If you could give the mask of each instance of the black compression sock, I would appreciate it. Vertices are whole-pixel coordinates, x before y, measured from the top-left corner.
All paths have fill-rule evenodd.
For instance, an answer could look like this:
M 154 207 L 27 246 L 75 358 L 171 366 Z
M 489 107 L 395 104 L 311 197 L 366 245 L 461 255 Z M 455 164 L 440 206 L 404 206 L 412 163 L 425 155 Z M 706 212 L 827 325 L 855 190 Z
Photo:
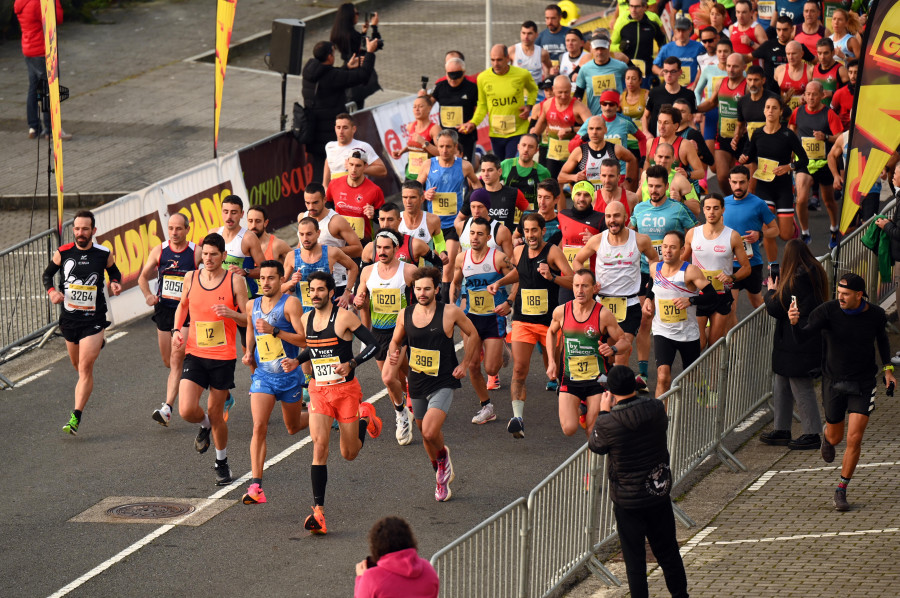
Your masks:
M 440 301 L 446 304 L 450 303 L 450 282 L 442 282 L 441 285 L 440 297 Z
M 78 421 L 80 423 L 82 415 L 82 411 L 80 410 L 74 410 L 73 413 L 75 417 Z
M 328 474 L 327 471 L 327 465 L 311 465 L 311 480 L 314 497 L 314 504 L 320 506 L 324 506 L 324 500 Z
M 251 478 L 250 483 L 250 485 L 257 484 L 261 486 L 262 479 L 260 478 Z
M 360 443 L 364 444 L 366 436 L 368 422 L 364 419 L 359 419 L 359 433 Z
M 405 406 L 406 405 L 402 402 L 398 405 L 394 405 L 394 407 L 397 412 L 401 412 L 404 410 Z
M 486 405 L 491 403 L 491 400 L 489 399 L 480 403 L 482 407 L 486 406 Z

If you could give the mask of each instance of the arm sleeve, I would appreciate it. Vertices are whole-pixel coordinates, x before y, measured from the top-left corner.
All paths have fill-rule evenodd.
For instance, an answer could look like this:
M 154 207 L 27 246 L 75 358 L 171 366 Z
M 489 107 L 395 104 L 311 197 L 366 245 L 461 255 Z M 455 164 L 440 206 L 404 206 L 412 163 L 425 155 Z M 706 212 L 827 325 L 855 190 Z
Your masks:
M 477 127 L 487 114 L 487 101 L 484 89 L 484 85 L 481 74 L 477 79 L 478 99 L 475 112 L 471 120 Z
M 109 275 L 110 281 L 115 283 L 121 284 L 121 280 L 122 276 L 116 264 L 114 262 L 113 265 L 106 268 L 106 271 Z
M 434 246 L 435 252 L 440 253 L 446 250 L 446 244 L 444 236 L 442 230 L 432 237 Z
M 433 251 L 429 250 L 429 252 L 423 256 L 424 260 L 428 262 L 442 272 L 443 270 L 443 263 L 438 254 Z
M 54 277 L 59 270 L 60 270 L 60 266 L 56 264 L 51 260 L 49 263 L 42 276 L 42 279 L 45 290 L 49 292 L 50 290 L 54 288 Z
M 692 300 L 692 304 L 699 306 L 711 306 L 716 304 L 719 300 L 719 296 L 716 290 L 714 289 L 712 284 L 708 284 L 700 290 L 700 295 L 691 298 Z
M 708 166 L 713 166 L 715 163 L 715 159 L 705 142 L 701 137 L 700 141 L 695 140 L 695 144 L 697 145 L 698 156 L 703 163 Z
M 374 357 L 378 349 L 378 344 L 376 339 L 370 330 L 361 324 L 353 332 L 354 336 L 360 340 L 363 345 L 360 352 L 353 359 L 357 362 L 357 367 L 366 361 Z
M 793 152 L 797 157 L 795 169 L 799 172 L 806 172 L 807 167 L 809 160 L 806 152 L 799 138 L 796 134 L 791 134 L 790 139 L 791 147 Z

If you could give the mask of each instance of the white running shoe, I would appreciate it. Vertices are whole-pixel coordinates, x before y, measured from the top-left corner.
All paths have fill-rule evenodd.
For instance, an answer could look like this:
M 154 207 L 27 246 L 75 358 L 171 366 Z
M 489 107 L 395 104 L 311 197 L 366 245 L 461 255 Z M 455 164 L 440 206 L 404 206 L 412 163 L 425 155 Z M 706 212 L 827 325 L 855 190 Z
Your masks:
M 171 408 L 164 402 L 161 407 L 153 411 L 152 416 L 153 420 L 157 421 L 161 426 L 167 427 L 171 418 Z
M 472 423 L 477 424 L 484 424 L 496 419 L 496 415 L 494 409 L 493 403 L 486 403 L 472 419 Z
M 402 446 L 408 445 L 413 441 L 412 420 L 412 415 L 407 407 L 404 404 L 404 408 L 400 411 L 395 410 L 396 418 L 396 437 L 398 444 Z

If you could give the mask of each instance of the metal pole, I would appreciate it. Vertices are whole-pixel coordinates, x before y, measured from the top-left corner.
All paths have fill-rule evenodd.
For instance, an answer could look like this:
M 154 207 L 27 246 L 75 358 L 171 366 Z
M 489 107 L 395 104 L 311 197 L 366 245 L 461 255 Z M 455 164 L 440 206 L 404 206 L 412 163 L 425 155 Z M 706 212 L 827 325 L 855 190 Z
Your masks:
M 287 118 L 286 111 L 286 96 L 287 74 L 282 72 L 281 93 L 281 104 L 280 127 L 280 131 L 285 131 Z
M 485 69 L 491 69 L 490 53 L 492 45 L 492 0 L 486 0 L 485 5 L 485 61 L 486 59 Z

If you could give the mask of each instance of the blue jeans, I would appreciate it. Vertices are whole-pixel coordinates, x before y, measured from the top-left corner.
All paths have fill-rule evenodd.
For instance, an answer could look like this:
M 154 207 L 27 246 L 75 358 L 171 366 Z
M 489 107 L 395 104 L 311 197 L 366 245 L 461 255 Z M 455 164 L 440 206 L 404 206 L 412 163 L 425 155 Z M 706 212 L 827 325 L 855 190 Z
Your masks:
M 522 135 L 513 135 L 515 136 L 504 138 L 490 136 L 492 151 L 492 153 L 499 157 L 501 160 L 509 158 L 516 157 L 518 153 L 517 145 Z
M 28 127 L 34 129 L 39 135 L 42 131 L 41 126 L 41 114 L 37 96 L 42 89 L 43 84 L 42 82 L 46 77 L 46 62 L 43 56 L 37 57 L 24 57 L 28 71 L 29 85 L 26 100 L 26 108 Z M 50 118 L 49 112 L 43 114 L 43 131 L 49 133 L 51 129 Z

